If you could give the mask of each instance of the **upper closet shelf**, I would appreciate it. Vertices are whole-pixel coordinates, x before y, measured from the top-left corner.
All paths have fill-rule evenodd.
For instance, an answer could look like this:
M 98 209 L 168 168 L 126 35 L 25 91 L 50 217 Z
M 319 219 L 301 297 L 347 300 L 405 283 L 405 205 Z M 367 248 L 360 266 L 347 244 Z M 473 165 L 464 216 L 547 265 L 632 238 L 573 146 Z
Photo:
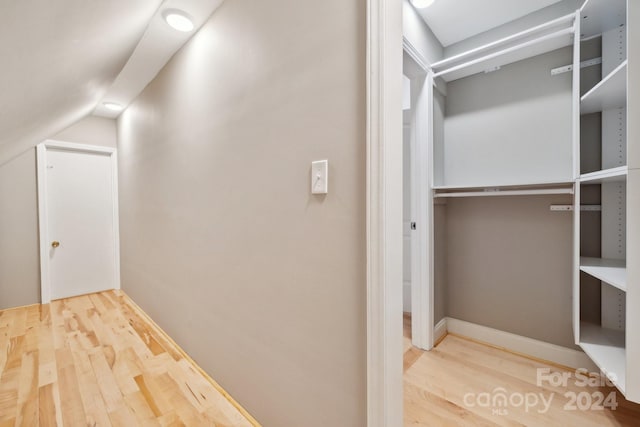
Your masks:
M 434 77 L 441 77 L 448 82 L 479 73 L 493 71 L 505 65 L 571 45 L 573 40 L 575 14 L 570 14 L 546 23 L 512 35 L 496 41 L 445 59 L 433 64 Z
M 622 260 L 582 257 L 580 260 L 580 270 L 621 290 L 626 291 L 627 287 L 626 261 Z
M 625 181 L 626 177 L 628 173 L 628 166 L 621 166 L 619 167 L 613 168 L 589 173 L 581 175 L 579 179 L 580 183 L 585 184 L 601 184 L 607 182 L 620 182 Z
M 587 38 L 594 37 L 614 28 L 622 26 L 626 24 L 626 0 L 587 0 L 581 9 L 581 38 Z
M 616 68 L 581 98 L 581 115 L 612 109 L 621 108 L 626 105 L 627 75 L 627 60 L 626 60 Z

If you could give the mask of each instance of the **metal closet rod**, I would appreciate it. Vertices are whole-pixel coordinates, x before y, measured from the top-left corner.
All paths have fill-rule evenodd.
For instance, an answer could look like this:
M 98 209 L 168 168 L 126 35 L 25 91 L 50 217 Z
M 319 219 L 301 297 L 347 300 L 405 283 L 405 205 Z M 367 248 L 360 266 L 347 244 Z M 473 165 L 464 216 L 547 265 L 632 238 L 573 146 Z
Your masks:
M 432 64 L 432 68 L 438 68 L 452 62 L 455 62 L 467 56 L 470 56 L 478 53 L 512 41 L 522 37 L 556 25 L 574 20 L 576 17 L 575 13 L 572 13 L 556 19 L 503 38 L 498 40 L 461 53 L 448 58 L 444 59 Z
M 529 41 L 485 56 L 450 68 L 434 74 L 434 78 L 477 64 L 527 47 L 561 36 L 574 33 L 574 28 L 571 27 Z

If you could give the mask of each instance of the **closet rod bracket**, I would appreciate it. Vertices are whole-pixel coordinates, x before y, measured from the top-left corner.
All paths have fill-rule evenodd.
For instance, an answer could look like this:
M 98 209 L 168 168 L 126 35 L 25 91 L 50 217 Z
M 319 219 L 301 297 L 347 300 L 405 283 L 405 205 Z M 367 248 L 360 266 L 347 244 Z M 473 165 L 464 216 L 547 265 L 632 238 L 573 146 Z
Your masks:
M 602 57 L 594 58 L 580 62 L 580 69 L 600 64 L 602 63 Z M 573 64 L 560 67 L 551 70 L 551 75 L 556 75 L 572 71 L 573 69 Z
M 571 205 L 550 205 L 550 211 L 559 211 L 563 212 L 568 211 L 573 211 L 575 206 Z M 581 205 L 580 207 L 580 211 L 594 212 L 598 212 L 602 210 L 601 205 Z

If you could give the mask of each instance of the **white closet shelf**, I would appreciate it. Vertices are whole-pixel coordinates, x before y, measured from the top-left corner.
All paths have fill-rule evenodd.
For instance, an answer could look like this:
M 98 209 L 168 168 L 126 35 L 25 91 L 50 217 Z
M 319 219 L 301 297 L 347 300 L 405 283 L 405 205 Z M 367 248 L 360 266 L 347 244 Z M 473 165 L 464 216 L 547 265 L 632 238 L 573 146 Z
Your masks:
M 518 196 L 564 194 L 574 194 L 572 183 L 542 183 L 540 184 L 514 185 L 504 186 L 472 186 L 434 186 L 433 189 L 435 191 L 434 198 L 478 197 L 513 196 Z
M 462 184 L 449 185 L 443 184 L 432 185 L 432 190 L 457 190 L 480 191 L 508 190 L 523 189 L 534 189 L 561 188 L 573 186 L 573 181 L 560 179 L 561 180 L 554 180 L 533 182 L 498 184 L 483 183 L 466 185 Z
M 581 98 L 581 115 L 603 111 L 610 109 L 621 108 L 626 105 L 627 75 L 627 59 L 617 67 Z
M 626 177 L 628 173 L 628 166 L 621 166 L 619 167 L 597 171 L 585 174 L 580 175 L 579 179 L 580 183 L 585 184 L 601 184 L 607 182 L 620 182 L 625 181 Z
M 581 38 L 589 38 L 599 35 L 607 31 L 626 24 L 626 0 L 587 0 L 581 9 Z
M 618 387 L 621 392 L 625 394 L 626 364 L 625 337 L 625 332 L 621 330 L 606 329 L 594 324 L 585 322 L 581 322 L 580 327 L 580 346 L 585 352 L 614 384 Z
M 564 194 L 573 194 L 573 189 L 550 189 L 546 190 L 542 189 L 530 189 L 528 190 L 507 190 L 485 191 L 459 192 L 436 193 L 433 197 L 438 198 L 472 197 L 507 196 L 532 195 L 541 195 Z
M 600 258 L 580 257 L 580 270 L 625 292 L 627 288 L 627 278 L 626 261 L 622 260 L 606 259 Z

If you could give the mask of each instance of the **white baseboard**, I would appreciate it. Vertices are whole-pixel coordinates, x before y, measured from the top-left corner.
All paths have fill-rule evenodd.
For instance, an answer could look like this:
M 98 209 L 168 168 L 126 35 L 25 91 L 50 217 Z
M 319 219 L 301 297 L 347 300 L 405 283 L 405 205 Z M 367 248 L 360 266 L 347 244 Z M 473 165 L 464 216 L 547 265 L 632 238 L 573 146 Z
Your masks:
M 447 318 L 443 318 L 435 325 L 434 332 L 434 343 L 438 343 L 447 333 Z
M 463 336 L 525 355 L 575 369 L 582 368 L 586 369 L 590 372 L 600 372 L 594 363 L 584 352 L 514 334 L 452 318 L 444 318 L 445 324 L 441 327 L 442 320 L 436 327 L 436 338 L 439 334 L 439 328 L 443 328 L 448 332 Z

